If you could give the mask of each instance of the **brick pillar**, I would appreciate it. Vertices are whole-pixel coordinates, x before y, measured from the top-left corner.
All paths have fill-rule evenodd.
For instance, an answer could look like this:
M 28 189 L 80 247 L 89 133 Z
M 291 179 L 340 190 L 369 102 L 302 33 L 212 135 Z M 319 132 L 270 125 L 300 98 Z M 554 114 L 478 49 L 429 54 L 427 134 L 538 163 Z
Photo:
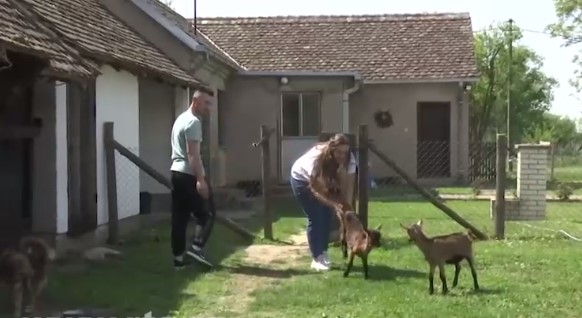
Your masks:
M 548 152 L 550 148 L 548 145 L 534 144 L 521 144 L 516 146 L 518 153 L 517 182 L 517 192 L 519 200 L 519 209 L 520 219 L 525 220 L 545 220 L 546 212 L 547 169 L 547 162 Z

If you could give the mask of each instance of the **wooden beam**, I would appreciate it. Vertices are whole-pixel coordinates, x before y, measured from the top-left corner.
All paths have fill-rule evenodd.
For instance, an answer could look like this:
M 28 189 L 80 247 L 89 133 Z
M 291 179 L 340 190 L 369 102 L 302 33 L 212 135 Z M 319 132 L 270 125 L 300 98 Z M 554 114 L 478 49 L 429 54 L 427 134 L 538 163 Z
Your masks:
M 396 172 L 412 187 L 422 196 L 431 203 L 442 211 L 459 224 L 464 227 L 471 230 L 480 240 L 487 240 L 487 235 L 486 235 L 460 216 L 450 208 L 438 200 L 424 189 L 421 187 L 405 172 L 393 161 L 383 153 L 372 143 L 368 143 L 368 149 L 378 157 L 382 161 L 390 167 Z
M 41 126 L 31 125 L 33 126 L 0 126 L 0 140 L 14 140 L 27 139 L 31 139 L 35 138 L 39 136 L 41 131 Z
M 156 170 L 128 149 L 113 139 L 113 146 L 118 152 L 129 160 L 137 166 L 143 171 L 158 182 L 166 187 L 171 190 L 172 186 L 171 181 Z M 233 221 L 221 215 L 217 214 L 216 219 L 219 223 L 230 229 L 245 239 L 253 241 L 252 240 L 256 239 L 255 235 L 249 231 L 240 226 Z

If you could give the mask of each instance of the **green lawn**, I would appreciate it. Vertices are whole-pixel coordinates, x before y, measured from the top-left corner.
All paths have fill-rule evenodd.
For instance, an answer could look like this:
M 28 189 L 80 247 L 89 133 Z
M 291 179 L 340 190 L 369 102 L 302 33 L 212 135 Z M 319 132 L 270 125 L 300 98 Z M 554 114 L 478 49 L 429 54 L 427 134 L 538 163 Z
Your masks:
M 482 293 L 473 293 L 469 271 L 464 267 L 460 279 L 460 285 L 447 296 L 438 295 L 428 296 L 427 267 L 418 249 L 407 241 L 398 223 L 411 223 L 423 217 L 427 234 L 432 235 L 462 229 L 433 206 L 425 202 L 390 202 L 370 202 L 370 224 L 374 226 L 382 222 L 385 245 L 370 256 L 370 281 L 363 280 L 360 261 L 356 260 L 351 276 L 343 279 L 340 271 L 344 266 L 337 247 L 330 248 L 331 256 L 340 267 L 328 273 L 315 275 L 308 270 L 309 259 L 291 261 L 288 246 L 278 245 L 281 253 L 279 261 L 256 266 L 243 261 L 243 243 L 234 234 L 219 226 L 215 230 L 208 249 L 213 260 L 222 262 L 222 267 L 209 273 L 195 267 L 176 273 L 170 266 L 168 224 L 161 224 L 153 230 L 159 237 L 159 241 L 153 240 L 152 230 L 145 230 L 127 241 L 123 248 L 125 259 L 99 265 L 65 264 L 52 270 L 49 284 L 42 301 L 60 309 L 91 306 L 112 308 L 116 317 L 142 315 L 151 310 L 156 318 L 170 313 L 178 317 L 269 317 L 273 318 L 352 317 L 468 317 L 512 317 L 574 317 L 582 315 L 582 308 L 573 300 L 582 297 L 578 282 L 582 280 L 582 258 L 578 257 L 582 243 L 564 239 L 553 232 L 512 223 L 507 224 L 507 240 L 479 242 L 475 245 L 477 267 Z M 582 203 L 549 203 L 548 220 L 530 224 L 553 229 L 563 229 L 576 236 L 582 236 Z M 279 210 L 276 216 L 275 233 L 279 240 L 304 229 L 305 219 L 291 200 L 283 200 L 276 205 Z M 488 217 L 488 202 L 450 201 L 450 206 L 482 229 L 492 232 L 492 222 Z M 260 234 L 261 216 L 245 224 Z M 447 273 L 450 286 L 454 272 L 449 266 Z M 440 282 L 437 275 L 434 287 L 440 291 Z

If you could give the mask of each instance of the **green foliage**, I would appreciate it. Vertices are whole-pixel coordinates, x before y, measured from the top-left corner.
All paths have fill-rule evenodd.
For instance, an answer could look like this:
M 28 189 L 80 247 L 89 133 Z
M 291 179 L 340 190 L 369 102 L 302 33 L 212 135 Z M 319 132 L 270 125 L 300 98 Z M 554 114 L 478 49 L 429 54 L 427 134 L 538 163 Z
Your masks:
M 578 143 L 582 141 L 582 133 L 578 132 L 576 122 L 570 118 L 548 113 L 542 115 L 542 120 L 534 126 L 533 124 L 527 132 L 526 140 L 535 142 L 541 140 L 550 141 L 556 144 L 560 147 L 564 147 L 571 143 Z
M 554 0 L 555 11 L 558 18 L 557 22 L 547 26 L 547 28 L 554 37 L 564 39 L 564 46 L 569 47 L 578 44 L 582 42 L 582 1 L 578 0 Z M 582 74 L 580 68 L 582 68 L 582 62 L 581 55 L 577 54 L 574 58 L 573 62 L 578 65 L 579 69 L 575 71 L 575 78 L 570 81 L 573 86 L 580 92 L 582 89 L 582 84 L 581 80 Z
M 511 61 L 512 74 L 511 79 L 511 128 L 510 135 L 513 141 L 519 141 L 531 127 L 542 120 L 542 115 L 549 110 L 553 96 L 553 89 L 557 84 L 556 80 L 546 75 L 542 70 L 543 63 L 542 58 L 529 48 L 519 44 L 522 34 L 518 27 L 514 26 L 510 33 L 507 24 L 504 23 L 475 34 L 475 50 L 478 68 L 482 77 L 472 88 L 470 94 L 471 106 L 470 117 L 472 142 L 478 142 L 493 138 L 495 131 L 506 131 L 508 85 L 509 81 L 508 70 Z M 513 54 L 510 60 L 508 45 L 513 38 Z

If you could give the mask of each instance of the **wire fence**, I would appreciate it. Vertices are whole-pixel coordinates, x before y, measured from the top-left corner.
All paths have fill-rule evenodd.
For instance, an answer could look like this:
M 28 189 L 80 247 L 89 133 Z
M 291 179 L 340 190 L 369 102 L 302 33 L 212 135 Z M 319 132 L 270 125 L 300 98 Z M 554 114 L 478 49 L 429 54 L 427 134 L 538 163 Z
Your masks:
M 418 185 L 472 224 L 488 225 L 492 222 L 484 222 L 490 217 L 490 199 L 495 197 L 495 144 L 477 145 L 469 148 L 469 155 L 462 157 L 458 149 L 452 149 L 450 142 L 432 141 L 426 141 L 417 143 L 414 155 L 409 158 L 402 155 L 387 153 L 403 171 L 415 181 Z M 445 218 L 446 216 L 439 208 L 432 204 L 390 167 L 378 160 L 374 154 L 370 154 L 369 170 L 370 178 L 370 202 L 374 205 L 381 203 L 384 208 L 394 210 L 407 210 L 412 215 L 424 215 L 428 218 Z
M 580 152 L 554 151 L 549 146 L 523 149 L 521 155 L 513 160 L 513 169 L 508 171 L 505 190 L 506 205 L 506 216 L 511 215 L 506 223 L 506 237 L 512 238 L 560 236 L 575 240 L 582 237 L 582 156 Z M 466 159 L 446 142 L 422 142 L 416 146 L 416 158 L 407 158 L 397 153 L 387 155 L 425 190 L 470 223 L 490 234 L 493 234 L 493 221 L 494 201 L 496 194 L 496 143 L 482 143 L 470 145 Z M 430 219 L 443 219 L 448 217 L 439 208 L 432 204 L 390 167 L 380 162 L 371 153 L 369 163 L 370 213 L 372 217 L 376 210 L 408 211 L 411 217 L 422 217 Z M 458 225 L 450 221 L 450 230 L 458 230 Z M 548 169 L 543 168 L 547 163 Z
M 115 151 L 115 159 L 118 213 L 119 219 L 138 214 L 145 214 L 153 212 L 169 212 L 171 208 L 170 189 L 165 185 L 155 179 L 129 159 L 118 151 Z M 170 181 L 171 154 L 170 150 L 165 151 L 161 151 L 159 147 L 124 147 L 152 168 L 163 177 Z

